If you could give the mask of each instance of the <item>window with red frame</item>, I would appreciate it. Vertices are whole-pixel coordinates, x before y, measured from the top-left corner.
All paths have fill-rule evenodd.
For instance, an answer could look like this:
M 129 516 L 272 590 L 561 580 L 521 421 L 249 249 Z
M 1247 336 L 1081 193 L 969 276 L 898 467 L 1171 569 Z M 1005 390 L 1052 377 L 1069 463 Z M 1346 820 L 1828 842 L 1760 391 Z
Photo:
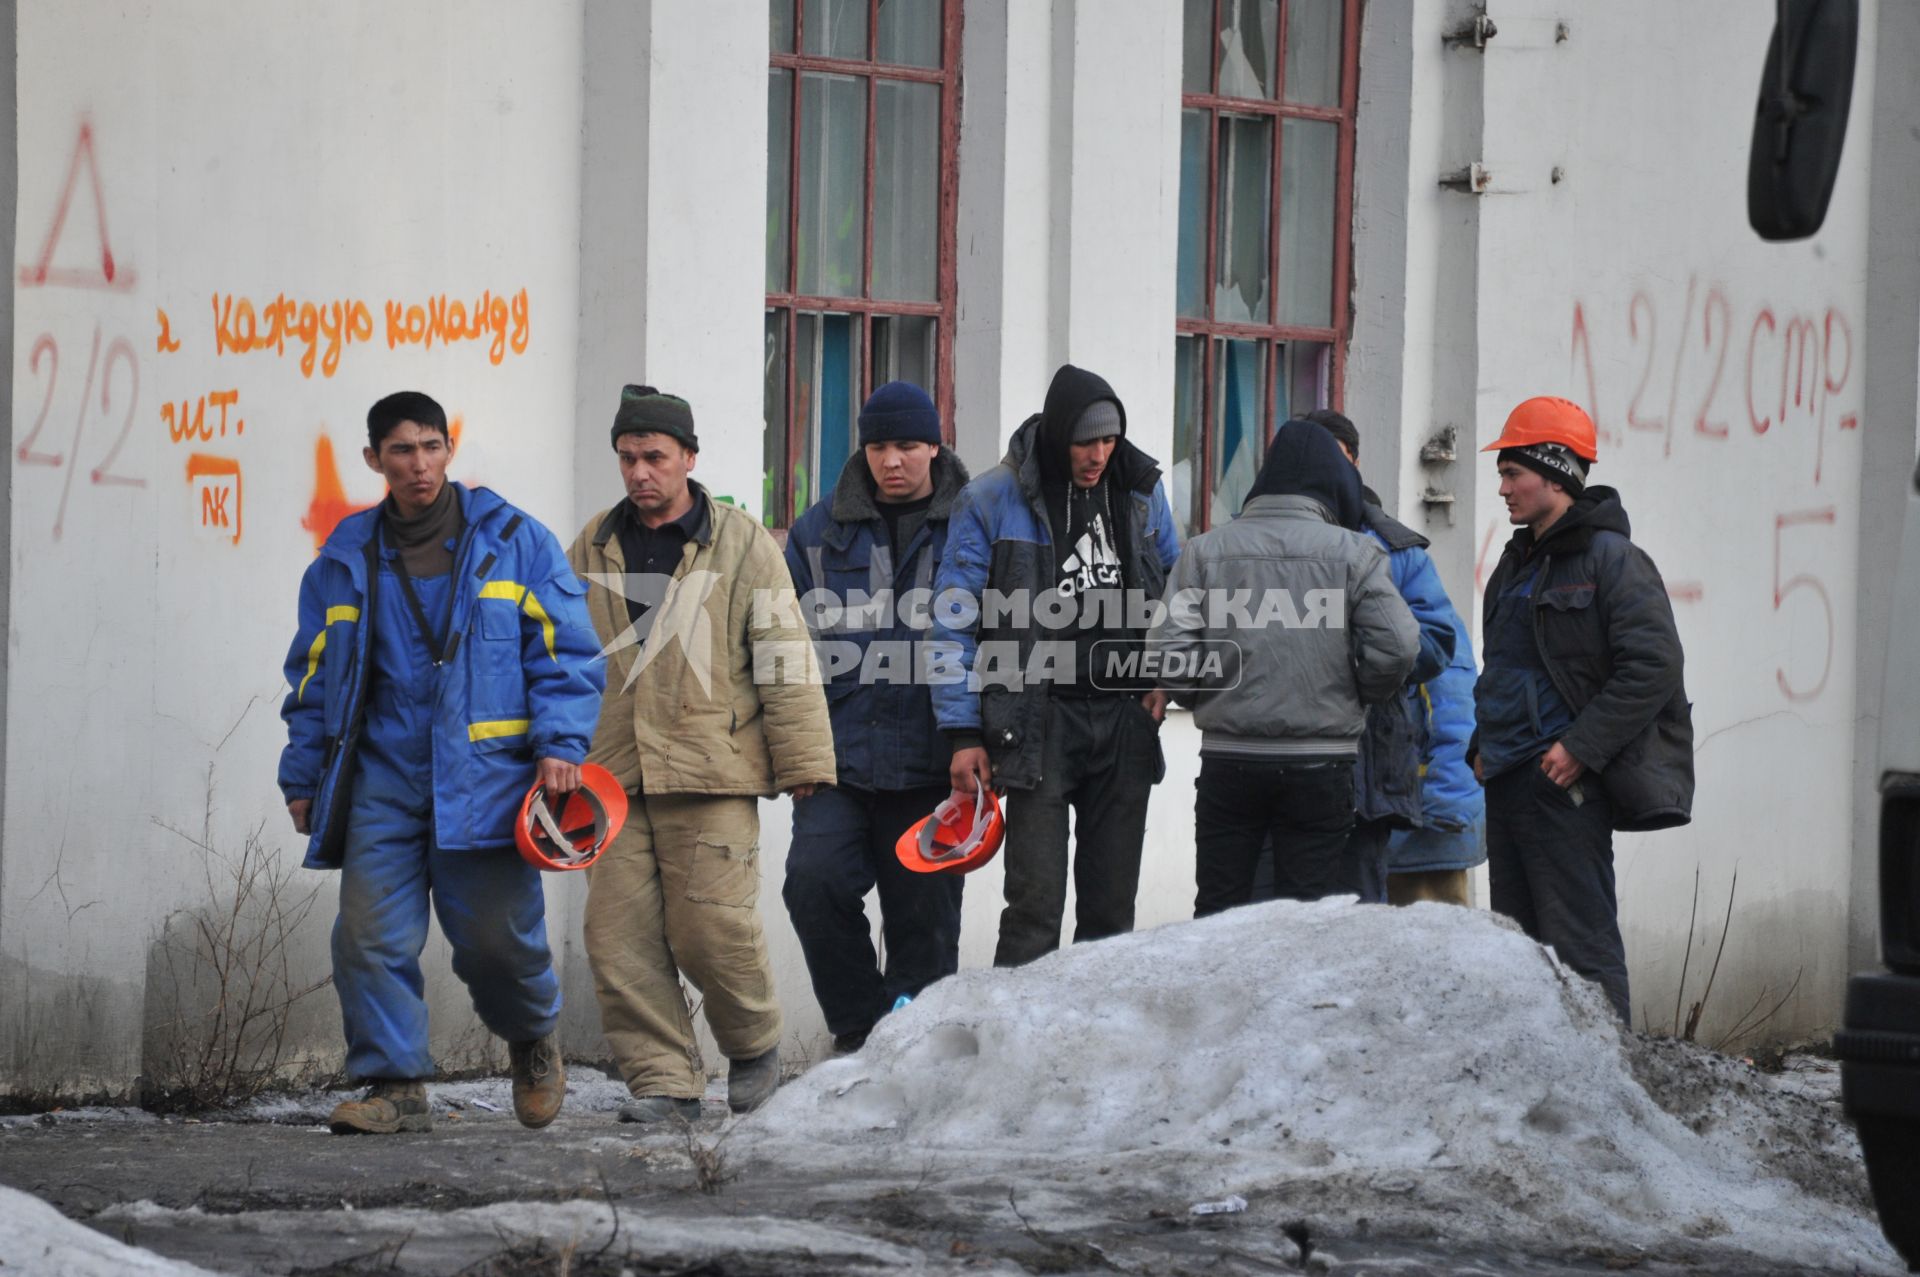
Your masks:
M 1345 350 L 1359 0 L 1184 0 L 1174 456 L 1169 486 L 1176 516 L 1188 532 L 1197 532 L 1236 514 L 1277 424 L 1314 408 L 1339 405 Z
M 854 447 L 858 407 L 877 384 L 904 379 L 929 390 L 951 432 L 960 0 L 771 0 L 764 374 L 764 507 L 768 525 L 784 527 L 831 488 Z

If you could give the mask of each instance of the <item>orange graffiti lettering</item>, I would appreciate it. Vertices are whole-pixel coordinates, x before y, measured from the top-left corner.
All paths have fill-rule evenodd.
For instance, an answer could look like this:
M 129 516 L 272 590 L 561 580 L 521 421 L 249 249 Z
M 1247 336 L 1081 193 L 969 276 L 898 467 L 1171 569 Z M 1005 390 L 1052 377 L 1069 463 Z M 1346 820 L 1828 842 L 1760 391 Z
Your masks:
M 216 293 L 211 296 L 216 355 L 270 351 L 282 357 L 290 340 L 301 350 L 299 365 L 303 376 L 311 378 L 317 365 L 323 376 L 330 378 L 337 372 L 344 346 L 371 340 L 374 331 L 371 313 L 364 301 L 347 299 L 326 302 L 298 301 L 282 293 L 257 308 L 249 299 Z
M 431 349 L 436 341 L 445 347 L 457 342 L 491 339 L 488 352 L 490 364 L 501 365 L 508 351 L 524 355 L 530 341 L 530 310 L 527 290 L 523 288 L 511 298 L 486 291 L 469 307 L 462 301 L 443 294 L 428 299 L 424 305 L 388 300 L 384 306 L 388 349 L 411 344 Z
M 180 341 L 171 336 L 170 319 L 164 308 L 155 308 L 159 330 L 156 339 L 156 352 L 161 353 L 172 353 L 180 350 Z
M 170 441 L 177 443 L 193 440 L 207 441 L 227 435 L 230 424 L 234 434 L 244 433 L 245 421 L 235 416 L 230 418 L 229 409 L 238 404 L 239 393 L 237 389 L 205 393 L 192 400 L 182 399 L 177 405 L 171 401 L 161 404 L 161 417 L 167 428 Z M 207 420 L 207 410 L 210 405 L 218 410 L 217 420 L 211 426 Z
M 186 479 L 190 485 L 200 484 L 200 527 L 223 530 L 231 528 L 231 543 L 238 545 L 242 536 L 243 489 L 240 463 L 236 459 L 196 453 L 187 458 Z M 227 504 L 231 496 L 231 509 Z

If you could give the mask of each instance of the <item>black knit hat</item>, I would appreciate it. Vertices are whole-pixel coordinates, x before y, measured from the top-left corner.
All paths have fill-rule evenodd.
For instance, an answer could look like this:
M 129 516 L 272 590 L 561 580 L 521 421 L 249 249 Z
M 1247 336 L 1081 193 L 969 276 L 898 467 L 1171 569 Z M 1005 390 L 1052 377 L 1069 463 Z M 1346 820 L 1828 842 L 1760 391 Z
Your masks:
M 1579 498 L 1585 487 L 1589 463 L 1561 443 L 1543 442 L 1522 447 L 1504 448 L 1497 453 L 1496 464 L 1510 462 L 1520 465 L 1559 485 L 1572 497 Z
M 659 433 L 674 438 L 691 451 L 698 452 L 698 445 L 690 404 L 680 397 L 664 393 L 652 386 L 628 384 L 624 387 L 611 433 L 615 447 L 621 435 L 639 433 Z

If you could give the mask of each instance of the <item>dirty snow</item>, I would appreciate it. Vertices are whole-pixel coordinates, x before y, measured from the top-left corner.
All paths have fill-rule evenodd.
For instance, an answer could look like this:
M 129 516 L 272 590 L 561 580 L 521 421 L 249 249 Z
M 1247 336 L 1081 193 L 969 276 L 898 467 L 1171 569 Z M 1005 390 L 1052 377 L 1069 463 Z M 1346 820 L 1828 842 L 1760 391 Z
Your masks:
M 335 1105 L 364 1093 L 361 1088 L 338 1091 L 306 1091 L 265 1096 L 224 1115 L 236 1120 L 293 1124 L 323 1124 Z M 472 1111 L 512 1114 L 511 1080 L 505 1076 L 428 1085 L 428 1101 L 435 1118 Z M 598 1070 L 570 1064 L 564 1112 L 614 1113 L 630 1095 L 624 1084 L 608 1078 Z
M 807 1221 L 755 1216 L 680 1219 L 641 1209 L 621 1209 L 617 1233 L 612 1209 L 602 1202 L 569 1201 L 548 1203 L 506 1203 L 445 1212 L 399 1209 L 308 1211 L 256 1211 L 230 1215 L 205 1215 L 139 1202 L 108 1208 L 95 1218 L 104 1228 L 123 1223 L 190 1226 L 202 1239 L 225 1237 L 224 1251 L 242 1256 L 256 1239 L 296 1234 L 318 1249 L 329 1239 L 399 1238 L 410 1261 L 429 1262 L 471 1250 L 477 1238 L 501 1247 L 537 1240 L 585 1256 L 604 1245 L 615 1254 L 629 1254 L 634 1246 L 650 1257 L 671 1257 L 675 1268 L 695 1269 L 711 1261 L 805 1256 L 809 1262 L 899 1272 L 924 1270 L 926 1258 L 918 1251 L 847 1229 Z M 182 1275 L 204 1271 L 183 1267 Z
M 208 1270 L 126 1245 L 60 1214 L 55 1208 L 30 1195 L 0 1185 L 0 1269 L 43 1277 L 212 1277 Z
M 1854 1136 L 1818 1099 L 1775 1087 L 1743 1064 L 1677 1044 L 1640 1042 L 1620 1033 L 1599 993 L 1497 915 L 1440 905 L 1393 909 L 1337 901 L 1267 904 L 1063 951 L 1017 971 L 963 971 L 880 1023 L 861 1054 L 818 1065 L 732 1132 L 736 1151 L 791 1167 L 946 1179 L 1046 1175 L 1069 1210 L 1073 1185 L 1197 1202 L 1244 1195 L 1256 1211 L 1310 1211 L 1335 1231 L 1503 1244 L 1552 1252 L 1578 1248 L 1899 1272 L 1870 1211 Z

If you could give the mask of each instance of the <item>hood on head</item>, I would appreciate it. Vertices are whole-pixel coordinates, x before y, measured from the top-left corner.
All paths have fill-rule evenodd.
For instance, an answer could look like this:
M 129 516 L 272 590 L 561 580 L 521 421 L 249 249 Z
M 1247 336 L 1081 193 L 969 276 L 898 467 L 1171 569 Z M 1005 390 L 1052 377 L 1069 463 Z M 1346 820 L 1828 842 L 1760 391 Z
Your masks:
M 1269 495 L 1304 495 L 1320 502 L 1339 526 L 1359 531 L 1365 514 L 1359 471 L 1346 457 L 1332 434 L 1316 423 L 1295 419 L 1282 424 L 1268 447 L 1265 460 L 1246 500 Z
M 1103 400 L 1112 402 L 1120 412 L 1120 433 L 1124 437 L 1126 425 L 1125 409 L 1107 381 L 1098 375 L 1070 364 L 1063 364 L 1054 374 L 1042 410 L 1037 453 L 1043 479 L 1050 480 L 1066 478 L 1071 473 L 1069 448 L 1075 423 L 1087 406 Z

